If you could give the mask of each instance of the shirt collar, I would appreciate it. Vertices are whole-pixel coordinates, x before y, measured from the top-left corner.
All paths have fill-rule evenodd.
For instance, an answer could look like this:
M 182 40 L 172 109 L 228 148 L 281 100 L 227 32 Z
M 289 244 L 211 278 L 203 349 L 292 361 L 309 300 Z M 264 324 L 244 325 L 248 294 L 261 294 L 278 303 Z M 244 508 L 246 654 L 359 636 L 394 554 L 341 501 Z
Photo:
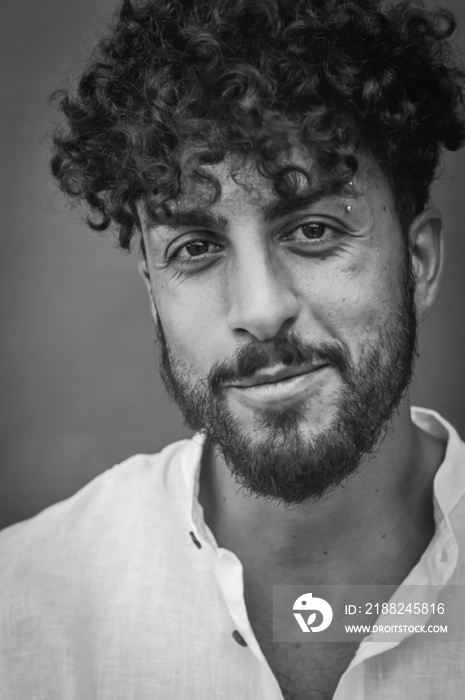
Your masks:
M 200 543 L 207 544 L 216 551 L 218 547 L 214 537 L 211 531 L 205 522 L 203 508 L 199 501 L 200 477 L 202 454 L 205 443 L 205 434 L 201 432 L 197 432 L 192 438 L 183 456 L 182 470 L 188 493 L 190 506 L 190 517 L 189 522 L 195 537 Z
M 464 445 L 455 429 L 435 411 L 426 409 L 412 408 L 412 419 L 417 426 L 447 444 L 444 459 L 436 473 L 433 484 L 433 500 L 436 529 L 433 537 L 419 562 L 406 579 L 405 584 L 417 583 L 445 585 L 450 579 L 458 561 L 459 547 L 453 529 L 450 517 L 453 510 L 465 493 Z

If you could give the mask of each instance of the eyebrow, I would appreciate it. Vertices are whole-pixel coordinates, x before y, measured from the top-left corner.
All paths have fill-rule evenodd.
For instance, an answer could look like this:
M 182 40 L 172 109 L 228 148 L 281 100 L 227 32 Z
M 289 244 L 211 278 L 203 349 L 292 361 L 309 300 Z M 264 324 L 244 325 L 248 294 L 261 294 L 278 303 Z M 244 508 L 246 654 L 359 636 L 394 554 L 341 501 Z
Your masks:
M 224 232 L 227 228 L 229 223 L 227 218 L 221 215 L 217 215 L 207 209 L 192 209 L 174 211 L 162 225 L 170 229 L 176 229 L 189 226 L 195 226 L 201 228 L 214 228 Z M 264 221 L 268 222 L 283 217 L 285 215 L 309 206 L 329 196 L 328 192 L 319 190 L 310 194 L 287 197 L 267 204 L 262 207 L 262 213 Z
M 197 226 L 201 228 L 217 228 L 223 231 L 228 227 L 228 220 L 224 217 L 220 215 L 216 215 L 207 209 L 187 209 L 173 212 L 166 221 L 163 222 L 163 226 L 171 229 L 175 229 L 187 226 Z
M 300 209 L 302 209 L 316 203 L 321 200 L 330 196 L 330 192 L 319 190 L 311 193 L 290 196 L 268 204 L 263 207 L 263 215 L 265 221 L 271 221 L 286 215 Z

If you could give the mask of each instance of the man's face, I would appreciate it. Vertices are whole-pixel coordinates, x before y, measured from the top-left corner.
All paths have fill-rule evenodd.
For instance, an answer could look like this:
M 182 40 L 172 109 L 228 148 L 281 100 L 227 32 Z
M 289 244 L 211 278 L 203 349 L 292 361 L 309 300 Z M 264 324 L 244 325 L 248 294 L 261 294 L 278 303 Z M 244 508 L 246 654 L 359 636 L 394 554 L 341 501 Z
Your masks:
M 193 430 L 205 429 L 208 439 L 215 443 L 240 484 L 258 495 L 294 504 L 322 495 L 347 477 L 376 446 L 411 377 L 416 335 L 416 322 L 410 262 L 387 181 L 373 165 L 365 164 L 342 196 L 329 195 L 291 209 L 273 206 L 284 201 L 273 194 L 271 183 L 249 167 L 231 178 L 228 162 L 207 168 L 221 184 L 221 197 L 206 209 L 203 193 L 193 185 L 178 204 L 178 215 L 169 226 L 149 227 L 144 231 L 159 336 L 162 348 L 162 377 Z

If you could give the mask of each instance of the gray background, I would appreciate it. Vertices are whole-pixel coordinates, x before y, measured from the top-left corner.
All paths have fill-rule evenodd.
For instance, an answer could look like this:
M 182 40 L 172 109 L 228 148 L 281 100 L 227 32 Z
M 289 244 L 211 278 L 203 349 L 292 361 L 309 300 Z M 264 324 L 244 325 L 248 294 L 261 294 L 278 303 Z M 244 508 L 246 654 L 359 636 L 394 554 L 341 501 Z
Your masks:
M 0 134 L 2 159 L 1 180 L 2 227 L 0 260 L 2 340 L 0 348 L 2 373 L 1 405 L 0 528 L 33 515 L 47 506 L 70 495 L 106 468 L 137 452 L 154 452 L 173 440 L 188 436 L 177 410 L 162 391 L 158 376 L 148 302 L 136 268 L 138 254 L 127 256 L 117 250 L 113 239 L 90 231 L 67 209 L 48 172 L 48 147 L 45 135 L 54 116 L 45 101 L 52 90 L 64 84 L 70 67 L 77 74 L 96 34 L 115 5 L 114 0 L 26 0 L 4 4 L 0 31 L 1 129 Z M 435 184 L 434 200 L 446 216 L 447 273 L 437 305 L 421 329 L 421 359 L 417 366 L 413 397 L 416 404 L 437 409 L 465 435 L 464 358 L 465 344 L 464 313 L 465 207 L 465 154 L 448 156 L 441 184 Z M 458 0 L 442 4 L 454 8 L 465 25 L 465 9 Z M 464 30 L 457 37 L 465 48 Z

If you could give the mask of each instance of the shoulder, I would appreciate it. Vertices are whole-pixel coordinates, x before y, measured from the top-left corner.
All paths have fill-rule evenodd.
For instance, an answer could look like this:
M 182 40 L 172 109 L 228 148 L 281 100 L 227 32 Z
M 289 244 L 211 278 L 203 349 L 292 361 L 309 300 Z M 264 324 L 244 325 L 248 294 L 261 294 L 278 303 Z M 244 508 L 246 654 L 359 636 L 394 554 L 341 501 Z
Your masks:
M 151 455 L 143 454 L 135 455 L 101 474 L 71 497 L 48 508 L 29 520 L 13 525 L 0 532 L 0 579 L 5 587 L 8 576 L 10 581 L 27 578 L 27 572 L 42 571 L 59 571 L 63 574 L 74 568 L 78 569 L 83 560 L 94 561 L 103 557 L 107 559 L 112 547 L 120 551 L 131 547 L 131 542 L 140 541 L 142 532 L 150 528 L 157 528 L 178 508 L 182 511 L 190 486 L 185 476 L 189 466 L 194 471 L 199 448 L 192 440 L 182 440 L 168 446 L 158 454 Z
M 89 697 L 94 694 L 88 689 L 94 661 L 106 655 L 110 658 L 130 658 L 137 641 L 143 648 L 137 658 L 143 658 L 149 636 L 131 634 L 131 628 L 146 629 L 148 619 L 157 621 L 168 591 L 175 590 L 178 579 L 189 579 L 189 564 L 197 552 L 189 537 L 190 504 L 200 446 L 190 439 L 169 446 L 156 455 L 136 455 L 100 475 L 70 498 L 54 505 L 27 521 L 11 526 L 0 533 L 0 676 L 10 698 L 27 698 L 31 687 L 37 687 L 40 697 L 55 698 L 66 696 L 64 689 L 75 683 L 79 697 Z

